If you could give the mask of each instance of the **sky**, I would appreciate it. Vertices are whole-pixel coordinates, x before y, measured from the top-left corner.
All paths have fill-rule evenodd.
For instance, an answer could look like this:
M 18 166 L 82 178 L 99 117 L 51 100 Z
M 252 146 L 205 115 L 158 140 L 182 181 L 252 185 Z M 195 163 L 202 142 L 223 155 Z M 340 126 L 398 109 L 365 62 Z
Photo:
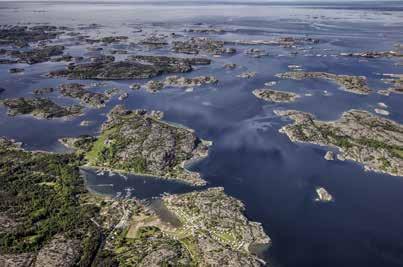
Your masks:
M 65 0 L 0 0 L 0 2 L 168 2 L 172 1 L 179 2 L 232 2 L 248 2 L 249 0 L 219 0 L 218 1 L 212 0 L 71 0 L 73 1 Z M 375 0 L 251 0 L 249 2 L 335 2 L 333 3 L 342 2 L 352 2 L 350 1 L 359 2 L 382 2 L 389 1 L 387 2 L 393 1 L 397 2 L 403 0 L 387 0 L 383 1 Z

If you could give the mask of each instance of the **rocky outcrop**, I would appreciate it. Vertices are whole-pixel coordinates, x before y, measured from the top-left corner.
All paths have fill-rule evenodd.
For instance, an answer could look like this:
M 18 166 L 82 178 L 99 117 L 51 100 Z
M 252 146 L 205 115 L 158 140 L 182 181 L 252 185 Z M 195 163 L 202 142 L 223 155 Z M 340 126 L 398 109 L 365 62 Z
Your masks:
M 35 255 L 33 253 L 29 253 L 9 254 L 1 254 L 0 252 L 0 266 L 5 267 L 28 267 L 33 266 L 34 260 Z
M 163 89 L 164 87 L 164 83 L 160 81 L 156 80 L 152 80 L 148 82 L 145 85 L 146 90 L 150 92 L 154 93 Z
M 250 79 L 255 77 L 256 76 L 256 72 L 244 72 L 236 76 L 237 77 L 246 79 Z
M 293 102 L 300 96 L 298 95 L 290 92 L 280 91 L 269 89 L 257 89 L 252 92 L 256 97 L 257 97 L 269 102 L 273 102 L 284 103 Z
M 29 114 L 35 117 L 43 119 L 57 118 L 69 116 L 77 116 L 82 114 L 82 107 L 76 105 L 70 106 L 60 106 L 48 99 L 42 98 L 25 98 L 21 97 L 21 98 L 10 99 L 6 99 L 0 102 L 2 104 L 8 108 L 8 115 L 12 116 Z
M 36 95 L 40 95 L 52 93 L 54 90 L 54 88 L 52 87 L 45 87 L 41 88 L 38 88 L 33 90 L 33 93 Z
M 296 80 L 311 79 L 321 79 L 330 80 L 335 82 L 340 85 L 343 90 L 357 94 L 366 95 L 372 92 L 367 85 L 366 78 L 367 77 L 359 76 L 339 75 L 330 73 L 322 72 L 313 72 L 296 71 L 292 72 L 289 72 L 278 74 L 276 76 L 283 79 L 292 79 Z
M 277 115 L 290 117 L 295 123 L 283 127 L 280 131 L 286 134 L 292 141 L 301 142 L 305 142 L 328 146 L 334 146 L 339 148 L 341 155 L 337 158 L 353 160 L 363 164 L 366 169 L 390 174 L 398 176 L 403 176 L 403 127 L 402 125 L 387 119 L 379 117 L 365 111 L 353 110 L 344 113 L 339 120 L 329 122 L 316 120 L 310 114 L 298 111 L 290 110 L 286 111 L 275 111 Z
M 324 157 L 324 159 L 329 160 L 327 161 L 331 161 L 335 159 L 334 152 L 330 151 L 327 151 Z
M 201 76 L 188 78 L 186 77 L 172 76 L 168 76 L 164 81 L 164 86 L 177 87 L 196 87 L 209 84 L 214 84 L 218 82 L 218 78 L 217 80 L 214 76 Z
M 315 201 L 322 202 L 330 202 L 334 201 L 334 199 L 332 195 L 328 193 L 328 192 L 325 188 L 321 187 L 317 187 L 315 191 L 316 191 L 317 197 L 316 199 L 315 197 Z
M 379 90 L 378 93 L 384 95 L 390 95 L 391 93 L 402 94 L 403 94 L 403 74 L 383 74 L 384 77 L 383 81 L 391 85 L 388 89 L 383 90 Z

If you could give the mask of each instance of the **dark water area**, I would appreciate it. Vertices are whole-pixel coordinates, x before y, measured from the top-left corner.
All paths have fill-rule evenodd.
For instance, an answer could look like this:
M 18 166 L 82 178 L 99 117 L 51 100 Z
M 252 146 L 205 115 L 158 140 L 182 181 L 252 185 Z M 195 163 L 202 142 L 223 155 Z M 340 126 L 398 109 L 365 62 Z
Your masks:
M 307 45 L 295 56 L 288 49 L 276 46 L 253 46 L 268 51 L 269 57 L 252 58 L 243 53 L 252 46 L 236 46 L 238 54 L 214 58 L 211 66 L 199 66 L 186 76 L 214 75 L 219 79 L 219 83 L 194 89 L 192 93 L 181 89 L 167 89 L 155 94 L 128 89 L 133 82 L 143 83 L 148 81 L 107 81 L 105 86 L 95 86 L 90 90 L 99 91 L 115 87 L 128 92 L 129 97 L 121 102 L 115 98 L 102 109 L 86 109 L 85 115 L 68 120 L 40 120 L 27 116 L 8 117 L 4 107 L 0 106 L 0 134 L 23 142 L 27 149 L 66 152 L 65 148 L 58 143 L 58 138 L 88 134 L 96 135 L 109 110 L 117 104 L 122 104 L 131 109 L 143 108 L 160 110 L 165 113 L 165 120 L 184 125 L 195 130 L 200 138 L 213 141 L 209 157 L 191 166 L 191 170 L 198 171 L 210 186 L 224 186 L 226 193 L 245 202 L 248 219 L 261 222 L 274 243 L 265 256 L 273 266 L 296 267 L 318 267 L 361 266 L 366 267 L 403 266 L 403 178 L 365 171 L 362 165 L 348 161 L 327 161 L 322 158 L 329 148 L 306 144 L 293 143 L 277 130 L 291 121 L 279 118 L 272 111 L 278 109 L 294 109 L 309 112 L 323 120 L 335 120 L 348 109 L 361 109 L 373 112 L 380 101 L 388 106 L 389 118 L 403 124 L 403 95 L 395 94 L 384 96 L 376 93 L 366 96 L 357 95 L 341 90 L 333 82 L 318 80 L 281 80 L 274 75 L 289 70 L 289 65 L 300 65 L 305 71 L 322 71 L 342 74 L 367 76 L 370 88 L 377 90 L 389 87 L 382 81 L 383 73 L 403 73 L 397 58 L 363 59 L 337 56 L 340 52 L 391 51 L 396 43 L 403 43 L 403 11 L 401 2 L 353 4 L 322 4 L 318 5 L 243 3 L 190 4 L 104 3 L 22 3 L 0 2 L 0 24 L 48 23 L 54 25 L 77 27 L 94 23 L 104 25 L 98 29 L 85 29 L 79 30 L 93 37 L 112 35 L 127 35 L 134 42 L 142 38 L 142 33 L 132 33 L 140 26 L 146 34 L 155 30 L 162 33 L 181 32 L 198 22 L 227 30 L 222 34 L 207 36 L 223 40 L 264 40 L 282 36 L 311 37 L 322 40 L 318 45 Z M 118 197 L 135 196 L 141 198 L 150 198 L 166 192 L 181 193 L 195 189 L 184 184 L 146 177 L 98 175 L 94 171 L 84 170 L 89 188 L 99 193 Z M 33 65 L 0 65 L 0 86 L 6 89 L 0 99 L 22 96 L 32 96 L 32 89 L 57 85 L 75 80 L 51 79 L 44 76 L 48 71 L 63 67 L 64 63 L 42 63 Z M 268 103 L 255 97 L 251 92 L 271 81 L 276 81 L 275 89 L 298 93 L 302 96 L 295 103 Z M 65 37 L 55 41 L 66 45 L 66 53 L 76 56 L 88 53 L 82 45 L 77 45 Z M 314 202 L 316 186 L 323 186 L 336 199 L 333 203 Z M 148 51 L 122 46 L 132 54 L 174 54 L 165 48 Z M 55 92 L 48 97 L 59 104 L 78 103 Z M 256 71 L 255 79 L 243 79 L 235 76 L 244 71 Z M 10 67 L 23 67 L 24 75 L 7 73 Z M 222 69 L 225 63 L 236 63 L 239 67 L 234 70 Z M 83 120 L 94 121 L 90 126 L 79 126 Z M 94 81 L 78 81 L 88 85 Z

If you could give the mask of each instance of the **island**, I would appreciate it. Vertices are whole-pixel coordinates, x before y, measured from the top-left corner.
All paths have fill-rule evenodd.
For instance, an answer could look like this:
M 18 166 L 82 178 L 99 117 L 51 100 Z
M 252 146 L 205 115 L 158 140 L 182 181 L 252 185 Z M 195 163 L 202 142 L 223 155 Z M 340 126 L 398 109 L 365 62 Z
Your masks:
M 353 93 L 362 95 L 366 95 L 370 94 L 372 90 L 367 86 L 366 77 L 360 76 L 340 75 L 324 72 L 314 72 L 296 71 L 287 72 L 275 75 L 278 77 L 284 79 L 302 80 L 305 79 L 319 79 L 330 80 L 338 84 L 345 91 Z
M 101 93 L 97 93 L 87 90 L 85 85 L 77 83 L 69 83 L 67 84 L 62 84 L 59 86 L 59 90 L 62 95 L 68 97 L 79 99 L 81 103 L 87 105 L 91 107 L 95 107 L 99 108 L 104 107 L 106 102 L 110 99 L 109 96 Z
M 286 103 L 297 101 L 295 100 L 300 97 L 299 95 L 291 92 L 281 91 L 269 89 L 255 89 L 252 93 L 258 98 L 262 99 L 269 102 Z
M 275 113 L 280 116 L 285 116 L 295 120 L 293 124 L 287 125 L 280 129 L 280 132 L 285 133 L 293 142 L 304 142 L 327 146 L 332 146 L 337 147 L 340 151 L 339 159 L 349 159 L 360 163 L 364 165 L 366 170 L 371 170 L 390 174 L 396 176 L 403 176 L 403 125 L 397 123 L 388 119 L 374 115 L 366 111 L 358 110 L 351 110 L 343 113 L 340 119 L 330 122 L 315 120 L 311 114 L 293 110 L 276 110 Z
M 148 79 L 162 74 L 173 73 L 182 73 L 192 71 L 192 65 L 210 64 L 210 60 L 206 59 L 196 59 L 180 58 L 164 56 L 133 56 L 124 61 L 114 61 L 109 58 L 107 59 L 97 60 L 94 62 L 78 64 L 74 63 L 69 65 L 66 69 L 62 70 L 51 71 L 48 75 L 50 77 L 66 77 L 72 79 L 84 79 L 107 80 L 119 80 L 142 79 Z
M 182 77 L 175 75 L 171 76 L 167 76 L 164 80 L 152 80 L 146 83 L 145 86 L 146 90 L 150 92 L 157 92 L 167 87 L 188 88 L 199 87 L 205 85 L 211 84 L 215 84 L 219 81 L 213 76 L 208 76 L 186 77 Z
M 86 147 L 78 146 L 75 148 L 85 151 L 85 157 L 87 160 L 87 166 L 111 170 L 119 172 L 158 177 L 168 179 L 174 179 L 194 185 L 198 186 L 207 184 L 199 175 L 186 169 L 187 164 L 205 157 L 208 155 L 208 148 L 212 143 L 198 138 L 192 130 L 179 125 L 175 125 L 161 120 L 163 116 L 161 112 L 153 111 L 149 112 L 145 110 L 128 110 L 118 104 L 108 115 L 108 119 L 102 126 L 101 133 L 96 140 L 91 146 L 86 145 Z M 72 144 L 65 139 L 63 143 Z
M 317 198 L 315 198 L 315 201 L 320 202 L 333 202 L 334 200 L 333 196 L 330 194 L 328 192 L 325 188 L 321 187 L 317 187 L 316 190 Z
M 61 106 L 55 103 L 48 99 L 44 98 L 27 98 L 21 97 L 19 98 L 0 100 L 0 104 L 4 105 L 8 110 L 7 112 L 9 116 L 24 115 L 28 114 L 41 119 L 45 119 L 58 118 L 70 116 L 77 116 L 81 115 L 83 111 L 83 107 L 77 105 L 67 106 Z

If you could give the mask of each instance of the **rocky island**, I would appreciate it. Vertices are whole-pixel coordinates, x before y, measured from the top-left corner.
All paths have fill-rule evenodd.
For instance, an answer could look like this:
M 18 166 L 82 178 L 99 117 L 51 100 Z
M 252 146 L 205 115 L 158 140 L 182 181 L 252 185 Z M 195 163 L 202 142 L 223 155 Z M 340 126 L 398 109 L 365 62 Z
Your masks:
M 262 99 L 269 102 L 274 102 L 283 103 L 294 102 L 300 96 L 296 94 L 289 92 L 275 90 L 269 89 L 255 89 L 252 93 L 258 98 Z
M 71 64 L 64 70 L 51 71 L 47 76 L 54 77 L 67 77 L 73 79 L 85 79 L 108 80 L 119 80 L 142 79 L 151 78 L 162 74 L 173 73 L 182 73 L 192 71 L 192 65 L 206 64 L 210 64 L 210 60 L 206 59 L 196 59 L 179 58 L 163 56 L 133 56 L 124 61 L 120 61 L 102 60 L 89 63 L 75 64 Z
M 57 56 L 62 55 L 65 48 L 64 46 L 60 45 L 55 45 L 53 46 L 46 46 L 38 48 L 33 49 L 29 51 L 16 51 L 14 50 L 6 52 L 7 55 L 17 58 L 17 63 L 21 63 L 34 64 L 46 62 L 50 60 L 53 56 Z
M 90 149 L 86 154 L 89 166 L 136 174 L 153 176 L 170 179 L 177 179 L 195 185 L 204 185 L 206 182 L 202 179 L 198 173 L 191 172 L 185 169 L 187 163 L 207 156 L 208 150 L 209 142 L 199 139 L 192 130 L 179 126 L 170 124 L 161 120 L 161 113 L 155 112 L 148 112 L 144 110 L 137 110 L 133 111 L 127 110 L 122 106 L 116 106 L 108 115 L 108 120 L 103 124 L 101 133 Z
M 67 84 L 63 84 L 59 86 L 59 90 L 62 95 L 68 97 L 79 99 L 81 103 L 92 107 L 96 107 L 99 108 L 105 106 L 105 103 L 109 100 L 109 96 L 105 94 L 98 93 L 92 92 L 86 89 L 85 90 L 85 85 L 77 83 L 71 83 Z
M 275 111 L 276 115 L 290 117 L 295 123 L 283 127 L 280 131 L 288 136 L 293 142 L 305 142 L 317 144 L 325 146 L 334 146 L 340 149 L 341 154 L 337 158 L 352 160 L 363 164 L 367 170 L 382 172 L 397 176 L 403 176 L 403 126 L 390 120 L 376 116 L 368 112 L 359 110 L 353 110 L 343 113 L 340 119 L 330 122 L 315 120 L 313 116 L 307 113 L 293 110 Z
M 316 199 L 315 197 L 315 201 L 320 202 L 330 202 L 334 201 L 334 199 L 332 195 L 328 193 L 328 192 L 325 188 L 321 187 L 317 187 L 315 191 L 316 191 L 317 197 Z
M 57 27 L 52 26 L 46 27 L 48 26 L 35 26 L 31 27 L 25 26 L 2 25 L 0 28 L 0 45 L 13 45 L 19 48 L 26 47 L 31 43 L 33 43 L 41 41 L 45 41 L 53 39 L 60 35 L 60 32 L 57 31 Z
M 82 114 L 82 107 L 77 105 L 69 106 L 61 106 L 55 103 L 48 99 L 42 98 L 28 98 L 20 97 L 20 98 L 0 100 L 0 104 L 2 104 L 8 108 L 8 115 L 12 116 L 21 115 L 25 115 L 29 114 L 37 118 L 43 119 L 58 118 L 69 116 L 77 116 Z
M 371 93 L 371 89 L 367 85 L 366 78 L 362 76 L 358 76 L 340 75 L 330 73 L 322 72 L 315 72 L 295 71 L 288 72 L 277 74 L 276 76 L 283 79 L 303 80 L 304 79 L 319 79 L 330 80 L 340 85 L 343 90 L 353 93 L 357 94 L 366 95 Z

